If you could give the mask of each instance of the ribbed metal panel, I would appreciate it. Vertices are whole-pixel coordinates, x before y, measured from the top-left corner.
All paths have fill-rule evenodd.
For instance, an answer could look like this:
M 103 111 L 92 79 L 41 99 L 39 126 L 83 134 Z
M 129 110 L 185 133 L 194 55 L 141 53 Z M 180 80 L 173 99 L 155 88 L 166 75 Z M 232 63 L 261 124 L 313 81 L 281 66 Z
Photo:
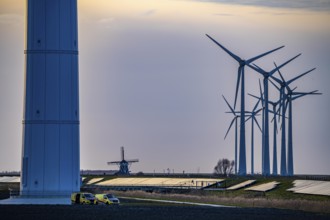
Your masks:
M 29 196 L 38 195 L 65 195 L 80 189 L 79 163 L 79 99 L 78 76 L 77 0 L 27 0 L 26 44 L 25 55 L 25 92 L 23 126 L 22 173 L 21 194 Z

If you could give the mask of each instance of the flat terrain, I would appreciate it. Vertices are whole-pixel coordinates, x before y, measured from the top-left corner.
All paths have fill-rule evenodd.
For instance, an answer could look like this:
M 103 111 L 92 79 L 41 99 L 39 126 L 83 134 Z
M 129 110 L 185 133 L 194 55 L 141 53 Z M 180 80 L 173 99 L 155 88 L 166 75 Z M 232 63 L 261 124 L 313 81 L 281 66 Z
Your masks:
M 84 184 L 81 190 L 94 193 L 102 193 L 109 192 L 114 194 L 119 197 L 143 198 L 147 199 L 166 200 L 213 204 L 241 207 L 239 208 L 226 208 L 185 205 L 133 200 L 135 199 L 121 199 L 121 206 L 107 206 L 103 205 L 93 206 L 73 205 L 69 206 L 59 205 L 0 205 L 0 219 L 44 219 L 48 220 L 57 219 L 77 219 L 81 220 L 88 219 L 132 219 L 136 220 L 143 219 L 184 219 L 205 219 L 210 220 L 217 219 L 265 219 L 269 220 L 276 219 L 284 220 L 289 219 L 326 219 L 330 220 L 330 196 L 325 196 L 301 194 L 297 194 L 286 190 L 292 187 L 294 179 L 309 179 L 305 177 L 267 177 L 258 176 L 254 177 L 237 177 L 227 178 L 220 188 L 211 190 L 192 190 L 164 192 L 155 190 L 153 193 L 140 191 L 112 191 L 110 189 Z M 273 181 L 281 182 L 275 189 L 264 193 L 248 191 L 241 189 L 232 191 L 223 189 L 250 179 L 256 180 L 256 185 Z M 0 184 L 0 199 L 4 199 L 9 197 L 9 193 L 8 188 L 19 188 L 19 185 Z M 96 176 L 92 176 L 85 179 L 85 183 Z M 104 177 L 111 180 L 114 176 Z M 326 181 L 330 180 L 327 176 Z
M 64 206 L 38 205 L 0 205 L 0 213 L 1 219 L 44 219 L 48 220 L 57 219 L 77 219 L 81 220 L 88 219 L 93 219 L 97 220 L 106 219 L 131 219 L 137 220 L 142 219 L 146 220 L 151 219 L 176 219 L 180 220 L 203 219 L 211 220 L 216 219 L 224 219 L 228 220 L 235 219 L 265 219 L 269 220 L 276 219 L 286 220 L 297 219 L 303 220 L 330 219 L 330 214 L 320 214 L 289 210 L 281 209 L 257 208 L 218 208 L 194 206 L 178 205 L 167 204 L 121 199 L 122 204 L 119 206 L 111 206 L 99 205 L 95 206 L 79 205 Z

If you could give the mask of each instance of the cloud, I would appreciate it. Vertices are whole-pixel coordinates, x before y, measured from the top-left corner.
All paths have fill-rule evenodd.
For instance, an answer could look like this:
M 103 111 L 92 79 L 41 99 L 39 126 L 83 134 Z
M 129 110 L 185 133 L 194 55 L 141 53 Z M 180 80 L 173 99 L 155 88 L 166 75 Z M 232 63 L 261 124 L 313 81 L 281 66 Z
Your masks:
M 277 8 L 282 8 L 299 9 L 303 9 L 317 11 L 329 11 L 330 9 L 330 1 L 328 0 L 315 0 L 311 1 L 305 0 L 294 0 L 296 1 L 288 0 L 192 0 L 194 1 L 209 2 L 213 2 L 229 4 L 250 5 L 255 6 L 259 6 Z
M 22 15 L 14 14 L 0 14 L 0 24 L 23 24 L 23 20 L 24 20 Z
M 113 23 L 115 19 L 111 17 L 109 18 L 102 18 L 97 21 L 98 24 L 106 28 L 111 28 L 112 25 L 113 27 Z
M 150 16 L 156 13 L 156 9 L 150 9 L 152 10 L 148 10 L 142 13 L 143 16 Z
M 99 20 L 98 19 L 98 23 L 103 24 L 108 24 L 113 22 L 114 20 L 114 18 L 103 18 Z
M 233 14 L 225 13 L 217 13 L 213 15 L 217 16 L 235 16 Z

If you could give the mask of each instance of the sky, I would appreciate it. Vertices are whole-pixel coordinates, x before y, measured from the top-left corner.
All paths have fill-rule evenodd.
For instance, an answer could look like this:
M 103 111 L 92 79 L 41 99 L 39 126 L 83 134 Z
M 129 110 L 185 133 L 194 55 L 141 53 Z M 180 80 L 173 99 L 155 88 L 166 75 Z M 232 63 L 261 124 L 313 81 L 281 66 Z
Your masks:
M 304 92 L 318 90 L 324 94 L 317 96 L 307 96 L 293 102 L 293 122 L 294 168 L 296 174 L 330 174 L 330 163 L 328 158 L 330 154 L 330 119 L 329 115 L 330 99 L 330 22 L 330 0 L 307 1 L 303 0 L 289 1 L 237 0 L 233 1 L 177 0 L 100 0 L 94 1 L 78 0 L 79 40 L 80 116 L 80 169 L 118 169 L 108 166 L 106 162 L 120 159 L 120 147 L 124 146 L 127 159 L 139 159 L 140 163 L 132 164 L 132 172 L 163 172 L 168 169 L 177 173 L 211 173 L 218 160 L 222 158 L 234 159 L 234 129 L 224 141 L 225 134 L 232 119 L 232 115 L 224 113 L 229 110 L 220 95 L 224 95 L 233 105 L 238 64 L 204 35 L 208 34 L 242 58 L 247 59 L 283 45 L 284 48 L 255 62 L 266 70 L 274 69 L 273 61 L 279 64 L 302 52 L 300 57 L 282 69 L 284 79 L 290 79 L 314 67 L 316 70 L 292 83 L 296 90 Z M 0 171 L 20 170 L 22 141 L 22 129 L 24 82 L 24 54 L 25 0 L 0 0 Z M 246 68 L 246 93 L 258 94 L 260 74 Z M 261 134 L 255 129 L 255 172 L 261 172 Z M 247 173 L 251 170 L 250 159 L 250 121 L 246 123 L 247 162 Z M 246 109 L 251 110 L 257 101 L 246 94 Z M 270 100 L 277 101 L 279 93 L 270 86 Z M 272 123 L 270 129 L 271 165 L 272 161 Z M 280 162 L 280 148 L 278 144 L 278 165 Z M 276 138 L 280 142 L 280 132 Z

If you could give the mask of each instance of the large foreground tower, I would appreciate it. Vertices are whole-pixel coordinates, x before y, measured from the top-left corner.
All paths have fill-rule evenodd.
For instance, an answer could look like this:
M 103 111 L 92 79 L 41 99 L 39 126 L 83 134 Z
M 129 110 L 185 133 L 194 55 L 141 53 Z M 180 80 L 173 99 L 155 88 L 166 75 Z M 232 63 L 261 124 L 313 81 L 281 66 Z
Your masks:
M 37 196 L 68 195 L 72 192 L 80 190 L 79 157 L 79 100 L 78 77 L 78 42 L 77 19 L 77 0 L 26 0 L 27 8 L 25 46 L 25 91 L 23 125 L 22 167 L 21 184 L 21 196 Z

